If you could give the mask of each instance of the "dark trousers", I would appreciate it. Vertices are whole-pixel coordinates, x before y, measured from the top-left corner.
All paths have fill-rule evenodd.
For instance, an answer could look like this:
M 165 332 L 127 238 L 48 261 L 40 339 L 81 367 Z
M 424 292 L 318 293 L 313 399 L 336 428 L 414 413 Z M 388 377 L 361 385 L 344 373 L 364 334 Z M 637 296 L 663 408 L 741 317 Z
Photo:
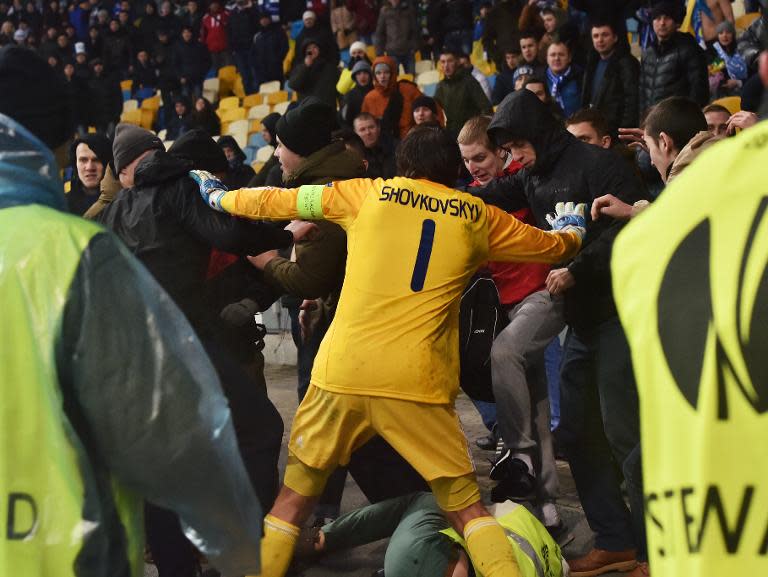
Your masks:
M 243 86 L 246 94 L 250 94 L 258 92 L 258 86 L 254 87 L 253 80 L 253 73 L 250 58 L 249 48 L 243 49 L 233 50 L 232 54 L 236 68 L 240 74 L 243 82 Z
M 279 486 L 278 462 L 283 432 L 283 422 L 277 410 L 267 396 L 263 370 L 257 380 L 250 378 L 233 358 L 216 342 L 209 340 L 203 343 L 219 376 L 224 393 L 229 403 L 240 453 L 250 480 L 264 512 L 269 511 L 276 497 Z M 199 572 L 192 547 L 183 535 L 177 516 L 172 512 L 148 503 L 145 509 L 145 527 L 147 538 L 160 577 L 194 577 Z
M 569 328 L 563 353 L 561 376 L 561 420 L 557 433 L 558 440 L 567 457 L 588 522 L 595 535 L 595 547 L 612 551 L 621 551 L 637 547 L 639 558 L 644 556 L 643 502 L 639 455 L 639 418 L 637 393 L 628 345 L 618 318 L 614 318 L 601 324 L 589 336 L 579 335 Z M 631 515 L 624 501 L 621 490 L 622 468 L 631 473 L 625 477 L 633 511 Z

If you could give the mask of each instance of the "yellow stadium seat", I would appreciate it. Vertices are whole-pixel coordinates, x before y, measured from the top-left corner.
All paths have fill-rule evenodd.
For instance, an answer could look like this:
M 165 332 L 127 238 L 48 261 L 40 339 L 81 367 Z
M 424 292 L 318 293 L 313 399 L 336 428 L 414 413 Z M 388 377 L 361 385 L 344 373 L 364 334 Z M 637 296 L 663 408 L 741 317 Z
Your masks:
M 224 110 L 236 108 L 240 107 L 240 101 L 238 97 L 234 96 L 229 96 L 231 97 L 226 97 L 221 99 L 219 103 L 219 110 Z
M 377 56 L 376 54 L 375 47 L 372 45 L 368 45 L 366 48 L 366 52 L 371 62 L 373 62 Z
M 256 153 L 255 160 L 266 163 L 270 159 L 274 153 L 274 147 L 267 145 L 258 149 Z
M 139 126 L 141 125 L 142 111 L 138 109 L 125 111 L 121 114 L 120 120 L 125 123 L 132 124 Z
M 235 79 L 233 87 L 233 91 L 234 95 L 241 99 L 245 97 L 245 91 L 243 82 L 242 77 L 238 74 Z
M 270 113 L 270 106 L 267 104 L 260 104 L 249 109 L 247 117 L 252 120 L 255 119 L 260 120 L 266 116 Z
M 138 101 L 134 99 L 130 99 L 123 102 L 123 112 L 126 112 L 132 110 L 137 110 L 138 108 Z
M 736 30 L 740 33 L 748 28 L 754 21 L 760 17 L 760 13 L 748 13 L 740 16 L 736 18 L 735 25 Z
M 287 91 L 283 90 L 278 90 L 278 91 L 266 94 L 266 103 L 271 105 L 276 104 L 282 102 L 288 101 L 288 95 Z
M 730 114 L 735 114 L 741 110 L 741 97 L 735 96 L 728 97 L 724 97 L 716 100 L 711 103 L 716 104 L 724 107 L 729 110 Z
M 245 96 L 243 100 L 242 105 L 244 108 L 249 109 L 254 106 L 262 104 L 263 100 L 263 95 L 260 93 L 256 93 Z
M 148 110 L 157 111 L 160 107 L 160 98 L 159 94 L 157 94 L 149 98 L 144 99 L 141 104 L 141 110 Z
M 280 89 L 280 81 L 269 81 L 271 82 L 262 83 L 259 88 L 259 92 L 263 94 L 267 94 L 279 91 Z
M 141 117 L 140 121 L 140 125 L 147 130 L 151 130 L 157 115 L 157 111 L 149 108 L 142 108 L 140 111 Z
M 251 166 L 256 173 L 259 173 L 265 164 L 265 162 L 259 161 L 254 161 L 251 165 Z
M 414 81 L 414 76 L 411 74 L 405 73 L 398 75 L 398 81 L 403 80 L 409 81 L 412 82 Z
M 127 79 L 120 82 L 120 85 L 121 91 L 130 91 L 132 88 L 133 82 L 131 79 Z
M 247 111 L 243 108 L 234 108 L 232 109 L 225 109 L 220 116 L 222 123 L 227 122 L 231 122 L 236 120 L 245 119 L 247 115 Z
M 224 66 L 219 69 L 217 75 L 218 79 L 226 79 L 234 82 L 235 78 L 237 74 L 237 68 L 233 65 L 227 65 L 229 66 Z
M 97 128 L 94 126 L 88 126 L 87 130 L 89 134 L 93 134 L 97 133 Z

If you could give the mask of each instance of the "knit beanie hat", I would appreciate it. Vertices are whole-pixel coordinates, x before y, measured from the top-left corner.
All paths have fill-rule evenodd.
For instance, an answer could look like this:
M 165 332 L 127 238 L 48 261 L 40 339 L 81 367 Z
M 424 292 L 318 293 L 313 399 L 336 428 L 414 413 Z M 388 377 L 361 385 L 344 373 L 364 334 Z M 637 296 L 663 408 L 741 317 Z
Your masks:
M 725 20 L 719 24 L 716 29 L 716 33 L 719 34 L 725 31 L 727 31 L 734 35 L 736 34 L 736 30 L 734 24 L 727 20 Z
M 437 106 L 435 100 L 428 96 L 424 95 L 415 99 L 412 104 L 412 110 L 415 110 L 420 107 L 426 107 L 430 109 L 434 113 L 432 114 L 437 114 Z
M 187 159 L 192 161 L 195 170 L 205 170 L 214 173 L 226 172 L 229 166 L 225 154 L 222 149 L 204 129 L 196 128 L 186 132 L 175 141 L 167 152 L 174 156 Z
M 359 60 L 361 61 L 356 62 L 351 71 L 352 78 L 354 78 L 356 74 L 362 71 L 367 71 L 370 75 L 372 72 L 371 66 L 364 60 Z
M 674 2 L 668 1 L 662 1 L 652 6 L 651 11 L 651 18 L 655 19 L 663 15 L 667 16 L 679 23 L 682 19 L 679 7 Z
M 117 174 L 139 156 L 146 151 L 151 150 L 165 150 L 162 142 L 155 134 L 135 125 L 120 123 L 116 129 L 113 144 L 113 152 L 115 168 Z
M 276 127 L 276 134 L 282 144 L 290 150 L 303 157 L 307 157 L 331 143 L 331 133 L 335 124 L 335 112 L 332 108 L 315 97 L 309 96 L 293 109 L 289 110 L 278 121 Z
M 74 133 L 68 104 L 69 100 L 63 81 L 43 59 L 30 49 L 18 46 L 10 45 L 0 49 L 0 112 L 9 116 L 26 128 L 53 150 L 65 143 Z M 45 87 L 40 90 L 33 87 Z
M 361 50 L 365 52 L 367 47 L 365 43 L 361 41 L 357 41 L 353 42 L 350 46 L 349 50 L 350 54 L 356 51 Z

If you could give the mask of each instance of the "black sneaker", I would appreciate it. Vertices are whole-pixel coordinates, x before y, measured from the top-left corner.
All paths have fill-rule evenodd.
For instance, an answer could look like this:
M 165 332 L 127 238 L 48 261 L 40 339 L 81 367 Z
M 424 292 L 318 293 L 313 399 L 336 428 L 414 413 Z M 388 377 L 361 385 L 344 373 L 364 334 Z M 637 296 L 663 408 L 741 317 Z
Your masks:
M 536 501 L 536 496 L 535 479 L 529 475 L 528 478 L 524 478 L 517 480 L 504 479 L 491 489 L 491 501 L 501 503 L 509 500 L 517 502 Z

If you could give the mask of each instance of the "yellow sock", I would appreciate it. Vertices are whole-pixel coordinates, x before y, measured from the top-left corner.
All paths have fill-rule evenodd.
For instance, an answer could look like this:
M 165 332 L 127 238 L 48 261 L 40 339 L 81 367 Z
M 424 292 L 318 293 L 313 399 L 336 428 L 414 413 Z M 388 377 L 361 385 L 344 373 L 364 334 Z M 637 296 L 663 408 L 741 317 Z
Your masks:
M 512 547 L 507 538 L 503 529 L 493 517 L 486 516 L 474 519 L 465 525 L 464 535 L 468 551 L 473 564 L 477 571 L 485 577 L 522 577 L 513 553 Z
M 261 542 L 261 570 L 260 577 L 283 577 L 290 564 L 299 534 L 299 528 L 287 522 L 268 514 L 264 520 L 264 536 Z

